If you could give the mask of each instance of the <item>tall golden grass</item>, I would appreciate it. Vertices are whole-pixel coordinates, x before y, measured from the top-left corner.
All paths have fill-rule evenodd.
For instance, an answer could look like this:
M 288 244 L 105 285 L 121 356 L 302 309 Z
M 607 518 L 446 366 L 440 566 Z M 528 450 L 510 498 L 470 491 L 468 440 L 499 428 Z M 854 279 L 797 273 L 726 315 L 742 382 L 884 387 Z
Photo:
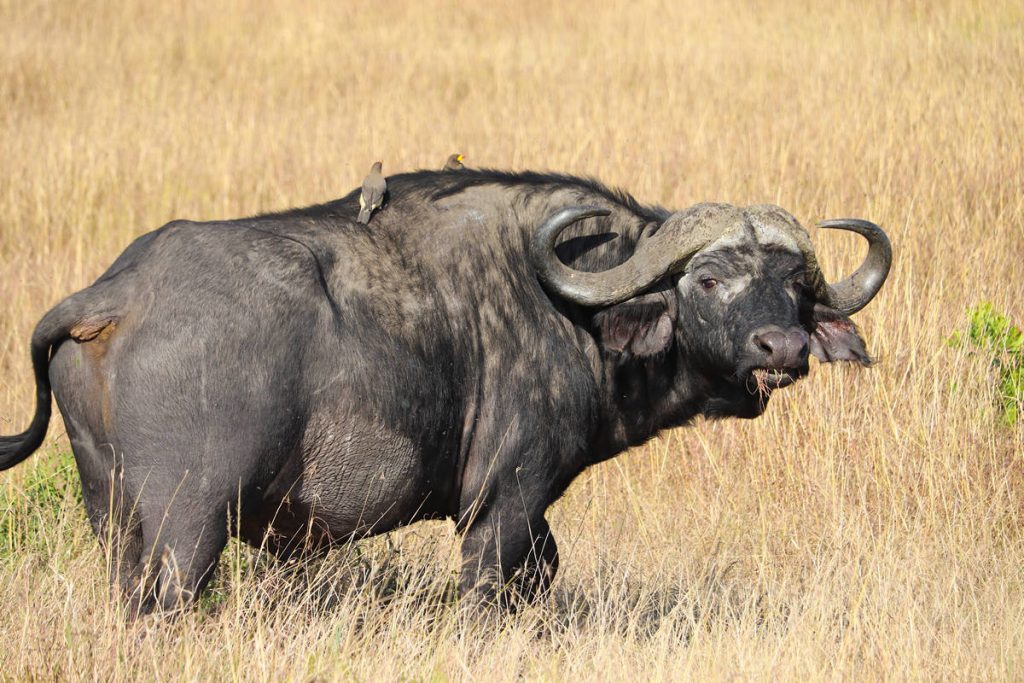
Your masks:
M 1020 322 L 1024 309 L 1024 10 L 1020 2 L 655 2 L 342 3 L 0 1 L 0 433 L 20 432 L 30 418 L 33 391 L 26 344 L 35 321 L 59 298 L 90 283 L 133 237 L 175 218 L 227 218 L 326 200 L 350 191 L 378 157 L 388 172 L 439 165 L 456 150 L 472 165 L 590 173 L 645 200 L 679 208 L 701 200 L 782 204 L 808 225 L 824 217 L 861 216 L 885 225 L 894 242 L 896 265 L 878 300 L 856 317 L 881 364 L 870 370 L 817 366 L 808 380 L 776 395 L 765 417 L 752 422 L 697 423 L 585 473 L 552 512 L 563 565 L 552 596 L 513 619 L 467 623 L 443 598 L 458 550 L 450 525 L 424 524 L 341 549 L 321 564 L 284 569 L 236 544 L 226 552 L 218 579 L 198 610 L 168 624 L 130 625 L 108 591 L 105 560 L 85 520 L 64 429 L 56 419 L 44 450 L 0 479 L 0 676 L 6 679 L 185 680 L 475 680 L 1024 679 L 1024 429 L 1003 425 L 991 400 L 993 378 L 985 357 L 946 344 L 972 303 L 987 299 Z M 826 273 L 843 274 L 860 259 L 862 246 L 854 236 L 815 234 Z

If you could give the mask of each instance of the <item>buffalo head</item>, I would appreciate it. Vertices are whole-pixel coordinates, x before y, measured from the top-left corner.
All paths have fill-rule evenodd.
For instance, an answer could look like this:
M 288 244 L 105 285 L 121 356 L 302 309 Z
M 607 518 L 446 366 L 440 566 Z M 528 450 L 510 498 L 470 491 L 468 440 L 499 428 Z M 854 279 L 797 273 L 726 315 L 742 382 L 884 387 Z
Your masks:
M 741 208 L 723 204 L 700 204 L 671 215 L 659 225 L 647 226 L 631 258 L 610 270 L 594 273 L 575 270 L 562 263 L 554 249 L 559 234 L 569 225 L 586 218 L 609 214 L 596 207 L 569 207 L 550 217 L 535 233 L 529 253 L 542 282 L 561 297 L 596 310 L 594 317 L 604 349 L 628 359 L 652 358 L 677 349 L 688 368 L 724 390 L 726 399 L 706 412 L 752 417 L 760 413 L 771 390 L 789 385 L 807 373 L 809 354 L 826 363 L 839 360 L 871 364 L 865 345 L 849 316 L 864 307 L 879 291 L 891 266 L 891 247 L 883 229 L 867 221 L 848 219 L 826 221 L 818 227 L 853 231 L 865 237 L 870 246 L 865 261 L 852 275 L 833 285 L 824 279 L 808 235 L 793 216 L 776 206 L 764 205 Z

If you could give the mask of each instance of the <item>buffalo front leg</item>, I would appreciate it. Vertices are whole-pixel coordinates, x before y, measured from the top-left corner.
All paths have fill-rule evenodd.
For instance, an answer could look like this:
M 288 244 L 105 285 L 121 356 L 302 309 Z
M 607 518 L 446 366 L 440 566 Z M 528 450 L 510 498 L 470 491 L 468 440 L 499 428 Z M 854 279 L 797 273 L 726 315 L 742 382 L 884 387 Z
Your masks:
M 557 547 L 548 525 L 542 514 L 533 516 L 526 514 L 520 504 L 519 510 L 514 503 L 506 507 L 498 505 L 480 514 L 467 530 L 462 543 L 462 565 L 460 574 L 459 591 L 461 600 L 472 605 L 498 605 L 512 610 L 521 602 L 531 602 L 549 589 L 558 567 Z
M 556 542 L 546 521 L 542 518 L 532 530 L 532 545 L 523 562 L 517 570 L 513 582 L 515 593 L 523 599 L 530 602 L 544 595 L 548 592 L 557 572 L 559 560 Z
M 505 407 L 499 403 L 484 411 L 490 415 L 513 414 L 509 422 L 481 422 L 466 458 L 459 503 L 460 517 L 457 527 L 464 532 L 459 592 L 463 602 L 501 605 L 511 609 L 523 601 L 532 601 L 549 589 L 558 566 L 557 546 L 544 515 L 549 505 L 559 497 L 579 470 L 577 463 L 582 461 L 580 434 L 588 429 L 579 416 L 591 414 L 586 409 L 551 420 L 548 416 L 518 412 L 514 406 Z M 573 385 L 555 366 L 547 375 L 547 381 L 564 388 Z M 530 392 L 522 389 L 508 392 L 513 398 Z M 538 426 L 550 423 L 558 425 L 558 429 L 546 430 Z

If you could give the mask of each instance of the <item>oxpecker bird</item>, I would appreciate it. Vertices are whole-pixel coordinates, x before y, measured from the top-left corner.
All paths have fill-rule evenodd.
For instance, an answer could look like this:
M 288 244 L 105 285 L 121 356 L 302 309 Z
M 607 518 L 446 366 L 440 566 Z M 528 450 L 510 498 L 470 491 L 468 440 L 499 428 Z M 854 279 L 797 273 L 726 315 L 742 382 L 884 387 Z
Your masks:
M 374 210 L 378 210 L 382 204 L 386 190 L 386 181 L 382 173 L 382 162 L 378 161 L 373 164 L 370 172 L 363 181 L 360 197 L 360 210 L 357 220 L 367 225 Z
M 460 170 L 464 168 L 463 161 L 463 155 L 456 153 L 449 156 L 442 170 L 449 171 Z

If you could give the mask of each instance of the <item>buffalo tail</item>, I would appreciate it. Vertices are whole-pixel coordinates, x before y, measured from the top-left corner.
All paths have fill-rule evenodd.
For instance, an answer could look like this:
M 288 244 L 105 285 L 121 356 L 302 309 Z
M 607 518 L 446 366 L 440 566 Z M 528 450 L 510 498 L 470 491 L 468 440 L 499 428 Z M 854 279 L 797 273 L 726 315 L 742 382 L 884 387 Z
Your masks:
M 100 313 L 105 307 L 101 304 L 103 287 L 95 285 L 61 301 L 42 318 L 34 330 L 31 341 L 31 355 L 36 387 L 36 407 L 34 416 L 28 428 L 19 434 L 0 437 L 0 471 L 8 469 L 20 463 L 41 446 L 46 435 L 52 410 L 49 365 L 52 348 L 69 337 L 78 337 L 75 328 L 97 329 L 95 321 L 112 321 L 116 316 Z M 79 340 L 86 341 L 92 337 L 87 336 Z

